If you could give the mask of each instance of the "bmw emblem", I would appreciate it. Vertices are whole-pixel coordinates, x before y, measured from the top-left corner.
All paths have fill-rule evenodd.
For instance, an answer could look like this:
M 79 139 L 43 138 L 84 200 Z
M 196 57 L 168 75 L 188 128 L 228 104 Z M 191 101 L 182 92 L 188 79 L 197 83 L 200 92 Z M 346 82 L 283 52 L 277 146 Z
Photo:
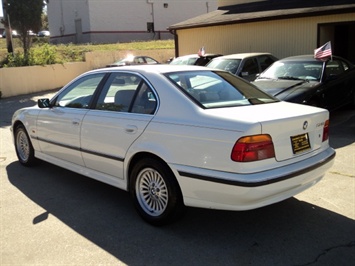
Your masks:
M 304 121 L 303 125 L 303 129 L 306 130 L 308 126 L 308 121 Z

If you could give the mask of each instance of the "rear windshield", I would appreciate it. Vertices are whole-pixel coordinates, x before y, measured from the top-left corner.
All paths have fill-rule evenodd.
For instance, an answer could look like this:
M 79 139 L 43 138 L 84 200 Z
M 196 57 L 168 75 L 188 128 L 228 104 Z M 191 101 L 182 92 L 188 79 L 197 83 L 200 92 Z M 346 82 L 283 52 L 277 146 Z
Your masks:
M 233 73 L 234 75 L 237 71 L 241 62 L 241 59 L 217 59 L 210 61 L 206 66 L 211 68 L 224 70 Z
M 174 60 L 170 62 L 170 64 L 175 65 L 194 65 L 197 59 L 198 59 L 197 55 L 196 57 L 183 57 L 172 59 Z
M 269 103 L 278 101 L 277 99 L 263 92 L 248 82 L 229 73 L 222 71 L 181 71 L 183 72 L 166 73 L 166 77 L 177 86 L 191 99 L 202 107 L 205 108 L 215 108 L 236 106 L 240 106 Z

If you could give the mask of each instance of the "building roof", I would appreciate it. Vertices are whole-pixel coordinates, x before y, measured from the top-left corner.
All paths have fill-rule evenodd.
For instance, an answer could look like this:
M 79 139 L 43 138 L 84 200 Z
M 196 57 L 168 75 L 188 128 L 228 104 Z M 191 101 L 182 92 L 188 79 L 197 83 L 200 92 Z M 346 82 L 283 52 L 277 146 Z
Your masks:
M 221 25 L 241 23 L 289 18 L 315 16 L 327 14 L 336 14 L 348 12 L 355 12 L 355 0 L 311 0 L 268 0 L 266 1 L 249 3 L 220 7 L 215 11 L 196 17 L 187 20 L 170 26 L 167 30 L 173 30 Z

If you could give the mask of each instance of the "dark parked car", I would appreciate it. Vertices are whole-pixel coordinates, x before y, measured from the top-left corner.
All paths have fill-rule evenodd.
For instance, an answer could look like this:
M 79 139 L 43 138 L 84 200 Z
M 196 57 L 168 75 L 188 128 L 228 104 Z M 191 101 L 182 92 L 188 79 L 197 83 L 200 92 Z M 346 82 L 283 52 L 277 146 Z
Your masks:
M 231 73 L 241 77 L 249 81 L 253 81 L 256 77 L 259 74 L 263 71 L 273 63 L 278 60 L 276 57 L 268 53 L 240 53 L 238 54 L 233 54 L 219 57 L 212 60 L 205 66 L 207 67 L 217 69 L 225 70 Z
M 325 108 L 329 110 L 333 110 L 349 104 L 355 104 L 355 70 L 354 65 L 347 60 L 334 55 L 332 59 L 324 60 L 315 59 L 312 55 L 303 55 L 290 57 L 277 61 L 257 78 L 253 84 L 264 91 L 282 100 L 291 102 L 311 105 Z
M 160 63 L 156 60 L 150 57 L 146 56 L 127 56 L 127 57 L 116 62 L 112 64 L 107 65 L 107 67 L 112 67 L 129 65 L 133 65 L 152 64 L 158 64 Z
M 197 54 L 190 54 L 192 55 L 187 55 L 178 57 L 173 59 L 170 63 L 170 64 L 175 65 L 193 65 L 204 66 L 208 63 L 214 58 L 222 56 L 221 54 L 206 54 L 202 56 L 201 56 Z

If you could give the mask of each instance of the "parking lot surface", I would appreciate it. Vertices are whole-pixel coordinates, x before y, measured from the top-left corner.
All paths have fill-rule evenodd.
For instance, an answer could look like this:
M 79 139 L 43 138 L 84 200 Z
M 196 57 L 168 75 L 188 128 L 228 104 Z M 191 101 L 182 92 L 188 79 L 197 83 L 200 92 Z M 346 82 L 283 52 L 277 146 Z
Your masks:
M 330 143 L 336 150 L 337 154 L 334 165 L 321 182 L 308 190 L 292 198 L 277 204 L 251 211 L 235 212 L 189 208 L 185 216 L 174 224 L 163 227 L 153 227 L 142 221 L 135 211 L 129 197 L 128 193 L 44 162 L 33 168 L 27 168 L 20 165 L 17 160 L 10 132 L 11 116 L 17 108 L 35 105 L 38 98 L 51 96 L 53 92 L 43 93 L 0 99 L 0 265 L 213 265 L 354 265 L 355 255 L 355 109 L 346 108 L 331 113 Z

